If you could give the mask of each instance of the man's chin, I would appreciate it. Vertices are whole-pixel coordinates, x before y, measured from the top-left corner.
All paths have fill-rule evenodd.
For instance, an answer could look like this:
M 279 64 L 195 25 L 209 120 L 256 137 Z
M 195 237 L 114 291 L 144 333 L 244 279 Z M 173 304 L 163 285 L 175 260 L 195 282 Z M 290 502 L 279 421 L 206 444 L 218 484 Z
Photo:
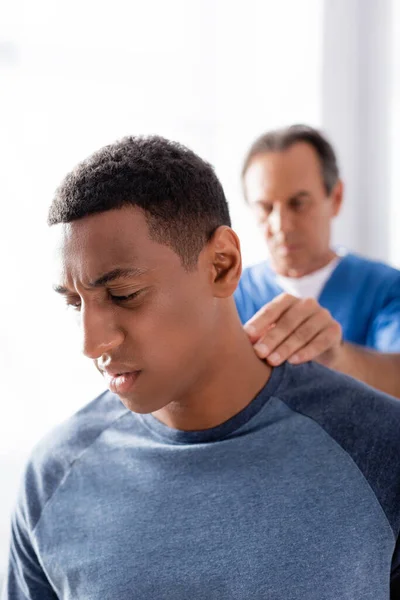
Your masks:
M 271 263 L 274 271 L 280 275 L 290 277 L 301 277 L 306 270 L 306 268 L 303 261 L 299 261 L 299 257 L 288 255 L 284 257 L 277 257 L 271 256 Z
M 165 402 L 160 403 L 154 401 L 154 394 L 151 399 L 145 394 L 136 392 L 131 394 L 116 394 L 119 399 L 126 408 L 132 412 L 138 414 L 148 414 L 153 413 L 165 407 Z
M 143 399 L 137 397 L 133 397 L 135 398 L 124 396 L 117 394 L 118 398 L 127 409 L 134 413 L 139 414 L 149 414 L 160 408 L 159 406 L 153 406 L 151 402 L 147 402 Z

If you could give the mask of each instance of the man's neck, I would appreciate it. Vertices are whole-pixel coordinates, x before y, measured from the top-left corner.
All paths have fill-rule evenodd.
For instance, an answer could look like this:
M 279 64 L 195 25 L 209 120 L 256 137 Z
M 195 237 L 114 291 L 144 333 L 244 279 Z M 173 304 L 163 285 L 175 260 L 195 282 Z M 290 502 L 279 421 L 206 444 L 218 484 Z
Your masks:
M 245 408 L 265 385 L 270 376 L 272 369 L 268 364 L 257 357 L 249 340 L 235 313 L 234 324 L 220 331 L 221 335 L 216 332 L 216 338 L 222 341 L 216 344 L 210 361 L 211 365 L 199 380 L 193 390 L 188 390 L 184 398 L 177 399 L 161 409 L 153 413 L 154 417 L 169 427 L 185 431 L 192 431 L 209 429 L 217 426 L 225 422 Z
M 310 275 L 321 269 L 325 267 L 333 260 L 337 257 L 336 253 L 332 250 L 329 250 L 327 253 L 319 257 L 309 264 L 305 266 L 302 266 L 297 268 L 285 267 L 286 268 L 279 267 L 272 262 L 272 266 L 275 272 L 283 277 L 298 278 Z

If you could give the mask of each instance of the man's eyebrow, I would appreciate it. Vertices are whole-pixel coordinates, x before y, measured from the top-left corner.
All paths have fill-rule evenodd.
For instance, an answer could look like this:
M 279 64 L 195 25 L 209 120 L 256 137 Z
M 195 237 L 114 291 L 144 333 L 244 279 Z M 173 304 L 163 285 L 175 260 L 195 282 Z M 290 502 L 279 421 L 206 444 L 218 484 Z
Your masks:
M 292 194 L 288 199 L 289 201 L 295 199 L 303 197 L 303 196 L 312 197 L 312 195 L 309 191 L 305 190 L 300 190 Z M 269 204 L 272 202 L 271 201 L 265 198 L 260 198 L 254 202 L 254 204 L 261 205 Z
M 94 281 L 89 283 L 89 287 L 95 288 L 100 287 L 117 279 L 125 279 L 142 276 L 148 270 L 139 268 L 132 267 L 130 268 L 117 268 L 110 271 L 104 274 L 98 278 Z
M 312 195 L 309 191 L 305 190 L 300 190 L 291 196 L 290 199 L 296 199 L 303 196 L 312 197 Z
M 126 279 L 140 276 L 147 272 L 147 269 L 144 269 L 132 267 L 130 268 L 117 268 L 105 273 L 95 280 L 88 284 L 90 288 L 96 288 L 101 287 L 108 283 L 109 283 L 118 279 Z M 65 295 L 71 292 L 65 287 L 60 285 L 54 285 L 53 290 L 58 293 L 64 295 Z
M 64 295 L 68 294 L 68 289 L 63 286 L 57 285 L 53 285 L 53 290 L 58 293 Z

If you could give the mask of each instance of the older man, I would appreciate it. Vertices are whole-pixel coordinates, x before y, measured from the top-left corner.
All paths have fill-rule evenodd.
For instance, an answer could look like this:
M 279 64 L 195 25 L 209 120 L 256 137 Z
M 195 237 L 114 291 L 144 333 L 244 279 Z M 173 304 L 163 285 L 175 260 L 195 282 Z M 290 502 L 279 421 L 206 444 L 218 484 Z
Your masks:
M 243 169 L 243 180 L 245 196 L 265 234 L 270 253 L 270 260 L 246 269 L 235 296 L 238 310 L 260 357 L 266 358 L 271 365 L 278 365 L 287 360 L 294 364 L 315 360 L 396 396 L 400 397 L 400 272 L 386 265 L 356 255 L 335 250 L 331 242 L 331 224 L 342 206 L 343 188 L 333 147 L 319 132 L 307 126 L 293 126 L 286 129 L 269 132 L 257 139 L 248 152 Z

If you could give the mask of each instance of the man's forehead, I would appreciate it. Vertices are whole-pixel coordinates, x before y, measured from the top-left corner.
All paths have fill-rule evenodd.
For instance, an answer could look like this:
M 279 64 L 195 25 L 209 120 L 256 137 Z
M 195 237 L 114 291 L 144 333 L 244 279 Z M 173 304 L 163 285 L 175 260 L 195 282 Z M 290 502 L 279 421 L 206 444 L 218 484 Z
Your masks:
M 94 280 L 115 269 L 144 268 L 140 263 L 148 252 L 139 253 L 142 246 L 147 243 L 146 235 L 134 228 L 126 230 L 122 225 L 113 218 L 107 219 L 107 213 L 103 213 L 103 219 L 88 217 L 68 223 L 57 224 L 51 227 L 51 233 L 53 256 L 53 272 L 56 282 L 64 281 L 70 277 L 89 281 Z
M 310 155 L 303 157 L 289 155 L 290 149 L 283 151 L 266 153 L 255 158 L 251 163 L 245 175 L 245 183 L 247 196 L 250 201 L 258 201 L 269 196 L 282 196 L 282 199 L 288 196 L 294 195 L 300 190 L 306 190 L 313 187 L 321 177 L 319 165 L 314 156 Z
M 79 281 L 88 285 L 111 272 L 119 269 L 124 271 L 131 270 L 132 275 L 147 272 L 170 267 L 174 265 L 180 266 L 179 257 L 167 246 L 158 243 L 150 238 L 144 217 L 132 219 L 132 214 L 125 215 L 112 215 L 110 211 L 64 224 L 52 225 L 53 253 L 53 284 L 58 287 L 72 281 Z
M 139 253 L 143 247 L 147 250 L 151 242 L 146 219 L 142 210 L 135 207 L 124 207 L 122 208 L 91 214 L 68 223 L 63 223 L 52 226 L 56 249 L 66 254 L 70 253 L 75 254 L 84 253 L 90 255 L 94 253 L 100 255 L 106 253 L 111 254 L 118 259 L 118 253 L 134 252 Z
M 306 187 L 303 176 L 298 177 L 293 173 L 289 173 L 285 170 L 278 171 L 268 168 L 268 165 L 260 161 L 251 165 L 245 176 L 245 185 L 247 198 L 251 204 L 262 201 L 271 200 L 284 200 L 288 197 L 294 195 L 301 189 Z
M 94 255 L 98 256 L 122 253 L 138 251 L 143 244 L 147 241 L 145 236 L 141 235 L 136 231 L 125 231 L 121 228 L 110 227 L 104 228 L 97 227 L 95 223 L 86 220 L 86 218 L 69 223 L 63 224 L 58 224 L 51 227 L 52 247 L 56 253 L 61 254 L 65 257 L 77 256 L 84 253 L 87 256 Z

